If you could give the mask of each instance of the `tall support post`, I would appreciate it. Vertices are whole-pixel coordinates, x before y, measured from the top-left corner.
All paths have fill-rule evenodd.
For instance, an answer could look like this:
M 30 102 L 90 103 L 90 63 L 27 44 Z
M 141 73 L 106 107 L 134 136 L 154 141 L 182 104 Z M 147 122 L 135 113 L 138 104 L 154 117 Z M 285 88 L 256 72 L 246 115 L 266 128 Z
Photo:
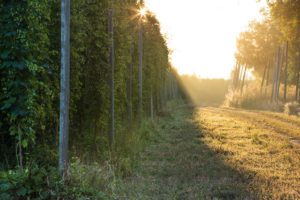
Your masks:
M 152 123 L 154 120 L 154 97 L 153 97 L 154 95 L 153 88 L 155 88 L 154 85 L 151 84 L 150 89 L 150 115 Z M 150 80 L 152 80 L 154 76 L 154 70 L 152 66 L 150 69 L 150 72 L 149 77 L 150 75 Z
M 60 97 L 60 111 L 59 134 L 59 171 L 62 177 L 65 178 L 67 174 L 68 162 L 68 151 L 69 129 L 69 109 L 70 87 L 70 0 L 61 0 L 61 64 Z
M 115 87 L 114 77 L 115 65 L 114 44 L 114 39 L 113 20 L 113 9 L 110 9 L 108 15 L 108 28 L 110 41 L 109 56 L 110 63 L 111 67 L 110 80 L 110 87 L 111 91 L 110 96 L 110 118 L 109 137 L 109 141 L 110 147 L 112 147 L 114 139 L 115 129 L 115 95 L 114 91 Z
M 152 87 L 151 85 L 151 89 L 150 104 L 150 116 L 153 123 L 154 120 L 154 106 L 153 91 Z
M 133 58 L 134 46 L 132 45 L 130 50 L 130 54 L 131 58 L 130 63 L 128 65 L 128 74 L 129 72 L 128 81 L 127 91 L 128 109 L 128 119 L 130 124 L 130 126 L 133 120 L 132 102 L 132 98 L 133 90 L 132 86 L 133 84 Z
M 165 72 L 160 71 L 159 74 L 159 111 L 162 111 L 164 108 L 164 100 L 165 102 L 164 95 L 164 82 L 163 73 Z
M 138 77 L 138 98 L 139 96 L 138 112 L 139 120 L 142 120 L 143 114 L 143 24 L 142 19 L 140 19 L 139 24 L 139 60 Z

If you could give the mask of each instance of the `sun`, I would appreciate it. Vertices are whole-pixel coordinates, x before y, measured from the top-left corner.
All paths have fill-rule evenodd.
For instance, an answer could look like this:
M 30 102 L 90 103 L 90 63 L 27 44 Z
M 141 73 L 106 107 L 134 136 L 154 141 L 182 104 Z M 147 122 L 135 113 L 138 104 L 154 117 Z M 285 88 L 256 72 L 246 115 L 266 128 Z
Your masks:
M 141 17 L 145 17 L 147 14 L 147 9 L 144 7 L 143 7 L 139 9 L 139 14 Z
M 129 9 L 135 13 L 131 18 L 131 20 L 138 19 L 141 21 L 145 22 L 146 21 L 146 17 L 149 13 L 149 9 L 148 8 L 144 6 L 139 6 L 141 7 Z

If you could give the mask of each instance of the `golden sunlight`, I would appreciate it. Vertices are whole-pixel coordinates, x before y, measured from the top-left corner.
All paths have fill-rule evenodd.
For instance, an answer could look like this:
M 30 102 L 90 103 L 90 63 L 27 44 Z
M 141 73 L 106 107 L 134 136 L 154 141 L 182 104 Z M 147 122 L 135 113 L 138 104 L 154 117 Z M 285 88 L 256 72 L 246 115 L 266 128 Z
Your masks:
M 141 17 L 145 17 L 147 13 L 147 9 L 144 7 L 142 8 L 140 8 L 139 13 L 139 14 Z
M 212 0 L 208 1 L 198 0 L 188 0 L 184 1 L 178 0 L 146 0 L 146 5 L 150 10 L 156 14 L 161 24 L 163 33 L 167 35 L 169 48 L 172 50 L 171 61 L 180 74 L 194 74 L 203 78 L 229 78 L 235 63 L 234 55 L 236 48 L 236 39 L 240 32 L 244 31 L 251 20 L 257 19 L 261 19 L 260 8 L 265 5 L 265 2 L 258 3 L 254 0 Z

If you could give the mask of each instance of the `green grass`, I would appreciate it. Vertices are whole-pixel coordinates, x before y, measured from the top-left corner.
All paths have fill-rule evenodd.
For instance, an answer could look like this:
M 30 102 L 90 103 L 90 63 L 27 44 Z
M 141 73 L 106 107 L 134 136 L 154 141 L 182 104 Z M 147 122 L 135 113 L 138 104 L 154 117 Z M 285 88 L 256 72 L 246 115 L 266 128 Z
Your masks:
M 203 139 L 207 136 L 202 130 L 192 113 L 193 111 L 181 106 L 180 108 L 173 108 L 171 115 L 161 120 L 159 124 L 158 139 L 154 142 L 141 154 L 139 163 L 133 176 L 127 178 L 121 181 L 115 199 L 241 199 L 254 197 L 248 190 L 248 185 L 241 174 L 233 167 L 228 165 L 223 158 L 224 152 L 217 152 L 210 148 Z M 227 138 L 225 135 L 217 138 Z

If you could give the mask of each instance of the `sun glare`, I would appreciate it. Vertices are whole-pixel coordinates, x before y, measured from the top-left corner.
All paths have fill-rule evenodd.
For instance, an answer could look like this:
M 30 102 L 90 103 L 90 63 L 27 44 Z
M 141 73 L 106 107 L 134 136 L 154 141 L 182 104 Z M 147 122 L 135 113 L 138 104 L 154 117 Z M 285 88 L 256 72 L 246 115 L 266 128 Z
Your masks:
M 169 48 L 172 50 L 171 61 L 180 74 L 193 74 L 205 78 L 229 78 L 232 70 L 235 64 L 236 39 L 240 32 L 244 31 L 251 20 L 260 18 L 260 8 L 265 4 L 263 0 L 259 3 L 254 0 L 212 0 L 208 1 L 194 0 L 145 0 L 146 6 L 150 11 L 155 13 L 161 24 L 163 33 L 167 35 Z
M 147 13 L 147 9 L 144 7 L 142 8 L 140 8 L 139 13 L 139 14 L 141 17 L 145 17 Z

